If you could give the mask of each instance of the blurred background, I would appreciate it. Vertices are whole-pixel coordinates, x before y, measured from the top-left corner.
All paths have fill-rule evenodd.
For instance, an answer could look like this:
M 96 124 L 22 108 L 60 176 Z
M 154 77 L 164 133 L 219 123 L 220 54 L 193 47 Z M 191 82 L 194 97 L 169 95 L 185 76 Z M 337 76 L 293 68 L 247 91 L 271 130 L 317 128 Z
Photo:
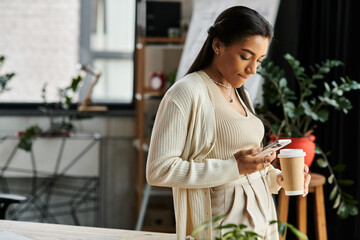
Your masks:
M 0 77 L 10 73 L 14 74 L 0 93 L 0 133 L 2 137 L 0 145 L 1 185 L 0 193 L 8 192 L 37 197 L 38 204 L 32 204 L 28 212 L 23 214 L 17 210 L 25 205 L 14 206 L 9 212 L 8 219 L 50 222 L 127 229 L 135 229 L 141 212 L 144 196 L 150 197 L 141 227 L 145 230 L 174 232 L 174 219 L 171 194 L 167 191 L 151 195 L 143 193 L 146 188 L 144 173 L 148 143 L 152 125 L 161 96 L 175 80 L 184 47 L 190 43 L 187 35 L 197 0 L 159 1 L 112 0 L 0 0 L 0 55 L 5 57 L 1 64 Z M 359 2 L 354 0 L 284 0 L 275 1 L 277 12 L 274 22 L 275 35 L 267 57 L 290 74 L 291 69 L 283 57 L 287 52 L 298 59 L 304 67 L 330 59 L 341 60 L 345 65 L 330 72 L 324 81 L 330 82 L 344 75 L 359 82 L 360 68 L 358 37 L 360 32 L 358 25 Z M 335 177 L 352 179 L 355 183 L 342 189 L 360 200 L 360 91 L 352 91 L 347 96 L 353 107 L 347 114 L 336 110 L 330 110 L 329 121 L 317 125 L 314 131 L 316 141 L 325 152 L 332 151 L 328 157 L 330 165 L 345 164 L 346 168 Z M 332 184 L 324 184 L 324 193 L 328 239 L 360 239 L 359 215 L 350 216 L 346 219 L 340 219 L 329 198 Z M 18 150 L 19 133 L 35 125 L 41 127 L 44 132 L 48 131 L 54 118 L 70 122 L 73 127 L 70 131 L 72 136 L 80 136 L 77 141 L 71 137 L 62 149 L 62 137 L 56 136 L 50 140 L 38 136 L 31 151 Z M 102 75 L 91 93 L 92 105 L 107 106 L 105 111 L 78 112 L 77 108 L 84 100 L 94 80 L 94 75 L 79 69 L 79 63 Z M 67 97 L 72 100 L 68 107 L 63 107 L 67 98 L 61 95 L 61 89 L 66 89 L 77 76 L 81 77 L 78 88 Z M 308 197 L 308 234 L 310 239 L 315 239 L 312 200 L 311 193 Z M 75 202 L 87 209 L 73 214 L 70 207 L 62 206 L 61 211 L 56 204 L 64 198 L 65 205 Z M 315 160 L 309 170 L 329 176 L 328 170 L 317 165 Z M 84 160 L 77 160 L 67 169 L 66 161 L 56 169 L 57 159 L 78 159 Z M 94 140 L 94 149 L 82 156 L 80 151 Z M 289 222 L 296 222 L 295 208 L 289 208 Z M 63 190 L 70 183 L 75 192 L 63 194 Z M 298 91 L 295 80 L 289 77 L 289 86 Z M 39 171 L 35 173 L 32 161 L 38 163 Z M 27 170 L 26 174 L 15 170 L 25 166 Z M 234 1 L 234 4 L 247 5 L 248 1 Z M 39 186 L 46 186 L 47 192 L 39 191 Z M 90 183 L 92 179 L 93 187 L 83 188 Z M 83 193 L 88 193 L 90 197 L 81 197 Z M 272 2 L 258 0 L 259 4 Z M 203 26 L 202 31 L 206 31 L 209 26 Z M 62 170 L 67 171 L 58 179 Z

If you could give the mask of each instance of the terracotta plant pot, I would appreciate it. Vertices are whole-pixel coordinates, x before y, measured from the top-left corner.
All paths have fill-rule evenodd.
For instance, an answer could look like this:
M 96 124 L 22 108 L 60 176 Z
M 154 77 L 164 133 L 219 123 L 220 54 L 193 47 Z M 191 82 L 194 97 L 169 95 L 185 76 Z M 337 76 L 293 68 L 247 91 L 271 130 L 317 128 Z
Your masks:
M 295 149 L 303 149 L 306 154 L 305 160 L 305 164 L 310 168 L 315 156 L 315 148 L 316 146 L 314 142 L 316 138 L 314 135 L 310 135 L 309 138 L 305 137 L 293 138 L 289 137 L 286 139 L 291 139 L 292 141 L 292 143 L 284 148 Z M 273 135 L 271 135 L 270 138 L 271 141 L 275 141 L 276 137 Z

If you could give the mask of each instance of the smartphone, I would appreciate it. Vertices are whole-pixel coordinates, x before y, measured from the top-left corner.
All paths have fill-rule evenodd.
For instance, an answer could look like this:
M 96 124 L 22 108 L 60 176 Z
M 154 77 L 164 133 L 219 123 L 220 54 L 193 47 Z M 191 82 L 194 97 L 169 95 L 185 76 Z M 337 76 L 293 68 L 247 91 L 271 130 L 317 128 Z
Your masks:
M 280 139 L 264 147 L 262 151 L 256 155 L 254 156 L 261 157 L 265 157 L 269 155 L 273 152 L 278 150 L 290 144 L 291 143 L 291 139 Z

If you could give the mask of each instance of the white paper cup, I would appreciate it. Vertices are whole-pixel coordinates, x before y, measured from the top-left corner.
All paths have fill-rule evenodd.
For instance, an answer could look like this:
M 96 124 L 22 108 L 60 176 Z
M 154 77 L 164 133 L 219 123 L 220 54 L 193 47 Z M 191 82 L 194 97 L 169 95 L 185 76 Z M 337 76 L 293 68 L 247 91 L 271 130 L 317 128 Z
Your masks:
M 284 180 L 284 184 L 285 194 L 289 196 L 300 195 L 304 193 L 304 158 L 307 154 L 301 149 L 281 149 L 278 157 L 280 160 L 280 164 L 282 173 Z

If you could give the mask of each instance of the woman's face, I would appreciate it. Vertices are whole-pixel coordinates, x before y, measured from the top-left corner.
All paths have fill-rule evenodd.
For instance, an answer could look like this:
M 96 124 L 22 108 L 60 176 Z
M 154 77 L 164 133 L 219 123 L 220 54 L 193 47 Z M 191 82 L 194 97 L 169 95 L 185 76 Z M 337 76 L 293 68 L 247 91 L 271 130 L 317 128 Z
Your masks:
M 227 47 L 222 44 L 219 44 L 219 48 L 214 51 L 220 50 L 218 55 L 215 54 L 215 63 L 217 67 L 218 72 L 223 81 L 230 83 L 234 88 L 238 88 L 242 86 L 247 79 L 252 75 L 256 73 L 257 68 L 265 56 L 268 48 L 269 43 L 269 39 L 261 36 L 252 36 L 245 39 L 247 40 L 237 43 L 235 43 Z

